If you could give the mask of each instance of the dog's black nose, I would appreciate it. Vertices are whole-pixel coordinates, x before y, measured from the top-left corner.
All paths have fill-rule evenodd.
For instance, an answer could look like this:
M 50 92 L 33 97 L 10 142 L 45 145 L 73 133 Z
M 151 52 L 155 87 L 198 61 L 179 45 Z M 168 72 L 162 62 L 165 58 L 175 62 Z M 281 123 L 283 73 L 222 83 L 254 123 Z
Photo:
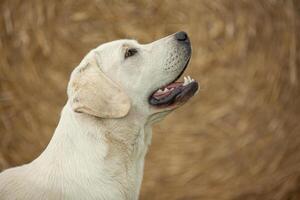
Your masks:
M 188 42 L 189 40 L 188 35 L 184 32 L 183 31 L 175 33 L 175 36 L 176 40 L 180 41 L 184 41 Z

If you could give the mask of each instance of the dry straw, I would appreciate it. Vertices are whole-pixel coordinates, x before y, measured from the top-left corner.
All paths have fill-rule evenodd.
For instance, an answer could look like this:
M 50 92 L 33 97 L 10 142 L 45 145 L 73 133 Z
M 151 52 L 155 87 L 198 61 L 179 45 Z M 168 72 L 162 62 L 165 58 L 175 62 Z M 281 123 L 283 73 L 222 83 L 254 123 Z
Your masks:
M 142 42 L 149 42 L 182 29 L 189 33 L 193 47 L 193 57 L 187 73 L 201 82 L 202 89 L 197 97 L 171 115 L 166 120 L 155 127 L 152 145 L 147 159 L 141 199 L 203 199 L 207 200 L 244 199 L 280 200 L 291 199 L 300 199 L 300 142 L 299 25 L 300 3 L 296 0 L 231 0 L 149 1 L 53 0 L 49 1 L 29 0 L 2 0 L 0 4 L 0 170 L 9 167 L 27 162 L 38 156 L 48 143 L 59 118 L 59 113 L 66 99 L 66 86 L 70 72 L 88 51 L 103 42 L 121 38 L 135 38 Z

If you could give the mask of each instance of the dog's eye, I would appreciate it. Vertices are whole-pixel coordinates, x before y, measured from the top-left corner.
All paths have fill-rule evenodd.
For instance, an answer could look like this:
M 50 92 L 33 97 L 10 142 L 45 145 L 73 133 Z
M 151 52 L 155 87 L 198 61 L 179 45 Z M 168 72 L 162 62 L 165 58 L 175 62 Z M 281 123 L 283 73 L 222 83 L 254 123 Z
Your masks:
M 125 53 L 125 59 L 134 55 L 137 53 L 137 50 L 133 48 L 129 49 L 127 49 Z

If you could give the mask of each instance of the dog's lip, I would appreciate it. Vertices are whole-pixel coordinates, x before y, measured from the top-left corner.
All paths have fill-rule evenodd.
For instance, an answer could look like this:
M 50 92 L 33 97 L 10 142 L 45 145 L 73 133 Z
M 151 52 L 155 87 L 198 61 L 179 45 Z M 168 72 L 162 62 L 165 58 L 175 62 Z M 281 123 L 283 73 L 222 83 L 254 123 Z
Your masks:
M 150 96 L 149 100 L 149 104 L 156 107 L 161 108 L 170 107 L 176 105 L 178 105 L 184 103 L 197 92 L 198 88 L 198 84 L 196 80 L 192 80 L 188 82 L 176 82 L 172 83 L 165 88 L 164 91 L 160 90 L 156 91 L 153 95 Z

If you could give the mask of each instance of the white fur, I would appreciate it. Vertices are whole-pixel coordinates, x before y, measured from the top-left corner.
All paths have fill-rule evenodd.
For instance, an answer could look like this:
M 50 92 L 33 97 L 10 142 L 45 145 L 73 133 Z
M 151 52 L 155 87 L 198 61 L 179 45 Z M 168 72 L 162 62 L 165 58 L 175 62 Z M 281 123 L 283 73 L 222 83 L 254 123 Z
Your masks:
M 104 44 L 89 52 L 78 67 L 73 71 L 68 89 L 68 101 L 62 111 L 59 123 L 49 144 L 42 154 L 29 164 L 5 170 L 0 175 L 0 199 L 16 200 L 67 199 L 117 199 L 138 199 L 143 174 L 144 160 L 152 135 L 151 125 L 162 118 L 176 107 L 159 109 L 150 106 L 148 102 L 149 95 L 156 89 L 173 80 L 179 75 L 186 63 L 189 56 L 187 50 L 172 35 L 162 39 L 146 45 L 142 45 L 133 40 L 119 40 Z M 119 94 L 124 100 L 122 105 L 110 105 L 109 101 L 105 103 L 106 99 Z M 95 75 L 95 71 L 104 75 L 101 79 L 95 76 L 95 83 L 100 80 L 101 85 L 93 85 L 87 86 L 89 77 Z M 137 55 L 124 59 L 124 50 L 135 47 L 138 51 Z M 90 73 L 84 69 L 88 64 L 91 69 Z M 108 84 L 102 84 L 104 80 L 113 82 Z M 83 93 L 77 91 L 74 87 L 78 87 Z

